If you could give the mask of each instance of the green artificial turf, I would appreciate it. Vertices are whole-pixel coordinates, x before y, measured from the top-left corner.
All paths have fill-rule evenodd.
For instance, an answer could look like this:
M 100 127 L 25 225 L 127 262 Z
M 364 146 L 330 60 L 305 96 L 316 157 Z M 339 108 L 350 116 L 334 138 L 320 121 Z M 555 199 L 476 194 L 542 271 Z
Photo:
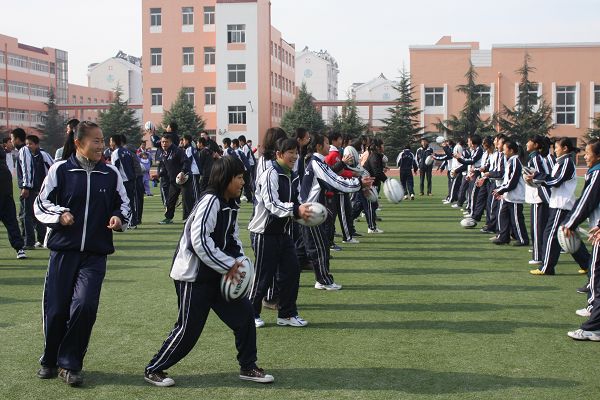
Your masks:
M 268 325 L 258 331 L 259 365 L 275 376 L 275 383 L 267 386 L 239 381 L 232 333 L 212 313 L 195 350 L 169 371 L 177 385 L 170 388 L 155 388 L 142 381 L 143 368 L 158 349 L 176 320 L 177 308 L 173 282 L 168 275 L 172 256 L 182 227 L 179 209 L 175 225 L 159 226 L 156 222 L 162 219 L 160 197 L 146 198 L 144 222 L 139 229 L 116 235 L 116 253 L 110 257 L 96 324 L 85 361 L 85 386 L 72 389 L 59 380 L 42 381 L 35 377 L 43 344 L 41 320 L 41 300 L 48 250 L 29 251 L 29 260 L 16 260 L 3 229 L 0 233 L 0 399 L 230 399 L 235 398 L 288 399 L 592 399 L 600 394 L 597 372 L 600 344 L 574 341 L 565 336 L 568 329 L 576 329 L 582 321 L 573 311 L 584 306 L 586 297 L 574 291 L 585 282 L 571 258 L 563 255 L 555 277 L 539 277 L 528 275 L 528 249 L 490 244 L 488 235 L 460 227 L 461 212 L 440 203 L 445 191 L 445 177 L 435 176 L 434 197 L 422 197 L 396 205 L 382 201 L 383 235 L 366 235 L 366 222 L 357 222 L 358 230 L 364 234 L 359 245 L 342 245 L 343 251 L 335 253 L 331 266 L 336 281 L 345 287 L 340 292 L 315 291 L 313 273 L 302 272 L 298 305 L 301 316 L 311 323 L 305 328 L 277 327 L 275 311 L 267 310 L 261 315 Z M 252 209 L 244 203 L 240 220 L 246 252 L 252 256 L 246 226 Z

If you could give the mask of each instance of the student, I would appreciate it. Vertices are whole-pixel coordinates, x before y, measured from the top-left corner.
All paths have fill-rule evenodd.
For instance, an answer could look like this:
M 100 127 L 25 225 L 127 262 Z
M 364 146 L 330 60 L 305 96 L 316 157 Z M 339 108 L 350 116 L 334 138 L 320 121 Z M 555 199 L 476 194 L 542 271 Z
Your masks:
M 479 176 L 479 169 L 481 168 L 484 151 L 483 147 L 481 146 L 482 140 L 481 135 L 474 134 L 468 138 L 467 143 L 470 151 L 467 157 L 458 157 L 458 162 L 463 166 L 467 167 L 465 182 L 467 189 L 466 191 L 469 195 L 467 210 L 469 216 L 472 212 L 474 207 L 474 202 L 477 197 L 477 193 L 480 188 L 474 184 Z
M 214 160 L 215 154 L 208 145 L 206 140 L 203 136 L 197 140 L 197 151 L 195 156 L 196 162 L 198 166 L 201 177 L 199 188 L 200 195 L 207 187 L 210 174 Z
M 197 204 L 187 220 L 176 250 L 170 274 L 175 283 L 179 309 L 177 322 L 160 349 L 145 368 L 144 378 L 148 383 L 162 387 L 175 385 L 175 381 L 164 372 L 185 357 L 193 348 L 201 334 L 211 308 L 234 333 L 240 368 L 239 379 L 265 383 L 273 382 L 274 378 L 256 365 L 257 358 L 256 335 L 253 306 L 247 297 L 229 303 L 220 295 L 220 282 L 223 275 L 234 282 L 240 279 L 238 269 L 244 256 L 242 244 L 239 238 L 238 211 L 239 207 L 236 200 L 240 195 L 244 183 L 243 178 L 244 168 L 239 159 L 232 157 L 224 157 L 215 161 L 210 176 L 207 190 L 201 196 Z
M 353 219 L 357 219 L 361 213 L 364 213 L 368 229 L 372 231 L 377 231 L 376 218 L 376 208 L 377 202 L 372 202 L 367 199 L 366 190 L 359 190 L 353 194 Z M 360 165 L 358 160 L 354 160 L 349 164 L 349 168 L 353 171 L 357 172 L 357 176 L 370 177 L 369 173 Z M 354 148 L 358 152 L 360 152 L 362 141 L 359 137 L 350 146 Z
M 286 132 L 282 129 L 278 127 L 273 127 L 268 129 L 266 133 L 263 142 L 262 149 L 262 153 L 257 161 L 256 168 L 256 180 L 258 180 L 260 176 L 270 165 L 270 161 L 274 160 L 276 156 L 276 145 L 279 140 L 287 137 Z
M 498 134 L 495 136 L 494 143 L 496 149 L 495 153 L 491 156 L 489 167 L 483 175 L 490 179 L 490 197 L 488 201 L 490 204 L 490 220 L 486 222 L 486 226 L 481 229 L 481 233 L 496 233 L 498 230 L 498 226 L 497 221 L 499 209 L 503 199 L 498 200 L 493 192 L 498 186 L 502 184 L 505 173 L 505 166 L 506 162 L 504 152 L 503 153 L 504 144 L 507 138 L 504 134 Z
M 517 241 L 514 246 L 525 246 L 529 244 L 529 239 L 523 214 L 523 204 L 525 200 L 525 185 L 522 175 L 522 165 L 519 159 L 519 149 L 517 143 L 510 141 L 504 142 L 504 154 L 507 159 L 503 184 L 496 188 L 493 192 L 496 198 L 502 198 L 502 201 L 498 217 L 498 235 L 492 242 L 498 245 L 509 243 L 512 234 Z
M 16 213 L 16 209 L 13 194 L 12 174 L 7 164 L 7 153 L 3 147 L 0 151 L 0 219 L 6 228 L 10 244 L 15 250 L 17 254 L 17 259 L 26 259 L 27 257 L 24 247 L 24 241 L 19 228 Z M 12 141 L 4 141 L 4 143 L 8 143 Z M 12 156 L 9 161 L 12 162 Z
M 235 138 L 231 140 L 231 147 L 234 153 L 242 162 L 244 166 L 245 170 L 245 185 L 241 199 L 243 201 L 252 202 L 252 190 L 253 186 L 250 181 L 250 177 L 249 172 L 250 168 L 250 164 L 245 154 L 241 149 L 239 139 Z
M 552 190 L 549 203 L 549 214 L 543 234 L 543 257 L 541 266 L 529 272 L 534 275 L 554 275 L 561 250 L 557 237 L 557 231 L 575 204 L 575 198 L 574 194 L 577 184 L 576 168 L 571 155 L 579 151 L 573 144 L 570 138 L 562 138 L 555 142 L 556 162 L 549 175 L 538 173 L 526 176 L 527 181 L 553 189 Z M 590 255 L 583 243 L 577 252 L 571 255 L 580 267 L 580 273 L 587 273 Z
M 71 133 L 76 131 L 77 127 L 80 122 L 78 119 L 74 118 L 69 120 L 68 120 L 66 124 L 66 130 L 65 137 L 68 143 L 68 139 Z M 65 148 L 64 146 L 56 150 L 54 159 L 55 163 L 57 161 L 64 160 L 63 156 Z
M 530 213 L 530 219 L 533 245 L 532 254 L 532 260 L 529 261 L 529 265 L 538 265 L 542 264 L 543 232 L 548 218 L 550 194 L 550 189 L 544 186 L 535 187 L 528 185 L 526 187 L 526 202 L 531 204 Z M 539 177 L 546 176 L 549 172 L 546 162 L 544 160 L 547 155 L 546 142 L 544 137 L 540 135 L 535 135 L 526 142 L 527 150 L 529 153 L 528 167 L 532 169 L 537 173 Z
M 135 201 L 136 199 L 136 192 L 135 181 L 136 177 L 133 157 L 130 151 L 124 146 L 122 134 L 115 134 L 110 136 L 109 141 L 109 146 L 112 151 L 110 163 L 116 167 L 120 174 L 129 199 L 132 216 L 131 223 L 131 228 L 137 225 L 137 213 Z
M 218 154 L 220 151 L 218 144 L 210 138 L 208 132 L 204 131 L 203 130 L 200 134 L 201 138 L 205 139 L 205 147 L 206 147 L 214 154 Z
M 44 352 L 40 360 L 41 367 L 37 374 L 40 379 L 54 378 L 58 375 L 71 386 L 80 386 L 83 381 L 81 373 L 98 307 L 101 288 L 106 270 L 107 255 L 114 252 L 112 232 L 126 230 L 131 216 L 128 198 L 119 172 L 116 168 L 101 161 L 104 141 L 101 129 L 94 122 L 84 121 L 78 125 L 77 132 L 71 132 L 69 137 L 77 151 L 69 159 L 58 162 L 51 167 L 34 204 L 36 217 L 51 229 L 46 243 L 51 252 L 44 286 L 43 307 Z
M 150 172 L 152 164 L 148 152 L 144 151 L 139 154 L 140 159 L 140 163 L 144 174 L 143 176 L 143 180 L 144 194 L 147 196 L 153 196 L 150 187 Z
M 171 134 L 165 133 L 161 139 L 161 147 L 163 151 L 163 166 L 169 179 L 168 197 L 166 202 L 164 219 L 158 223 L 162 225 L 171 224 L 174 217 L 176 207 L 182 188 L 177 182 L 178 177 L 182 178 L 184 174 L 189 174 L 190 170 L 189 160 L 186 158 L 184 150 L 176 145 L 173 141 Z M 183 213 L 183 219 L 186 220 L 190 211 L 184 206 Z
M 247 199 L 252 199 L 254 187 L 255 178 L 256 163 L 256 159 L 252 150 L 251 146 L 247 143 L 246 138 L 243 134 L 238 137 L 239 147 L 247 161 L 246 170 L 245 182 L 244 193 Z
M 132 208 L 134 211 L 132 214 L 136 217 L 130 224 L 133 229 L 142 224 L 142 220 L 144 204 L 144 173 L 141 161 L 136 151 L 136 149 L 127 147 L 127 138 L 125 135 L 121 135 L 122 145 L 128 150 L 130 155 L 131 155 L 135 178 L 134 179 L 134 199 L 129 201 L 133 202 Z
M 200 195 L 200 176 L 201 176 L 199 164 L 200 162 L 198 149 L 192 145 L 193 141 L 192 136 L 187 134 L 182 137 L 183 147 L 187 159 L 187 163 L 190 167 L 190 171 L 188 181 L 183 185 L 182 196 L 182 201 L 186 210 L 188 210 L 185 214 L 187 215 L 192 210 Z
M 15 160 L 13 156 L 14 144 L 13 146 L 12 138 L 10 136 L 2 138 L 2 147 L 0 150 L 2 153 L 8 169 L 11 175 L 11 178 L 16 175 L 15 164 Z M 12 193 L 12 188 L 11 191 Z
M 484 150 L 481 160 L 481 164 L 480 168 L 475 168 L 474 170 L 476 174 L 475 179 L 475 187 L 478 189 L 472 193 L 473 202 L 471 216 L 475 221 L 480 222 L 485 211 L 486 216 L 486 224 L 483 229 L 486 230 L 489 223 L 491 210 L 490 209 L 491 204 L 488 201 L 491 186 L 490 179 L 484 176 L 483 173 L 489 169 L 494 151 L 493 139 L 489 136 L 486 136 L 481 143 Z
M 180 139 L 178 131 L 178 123 L 175 121 L 171 121 L 167 126 L 165 130 L 166 133 L 170 134 L 170 135 L 172 139 L 172 143 L 178 146 L 180 142 Z
M 453 156 L 453 151 L 455 144 L 452 140 L 445 140 L 442 143 L 443 154 L 438 154 L 434 153 L 433 156 L 434 160 L 442 161 L 439 167 L 440 171 L 447 170 L 447 183 L 448 187 L 447 194 L 446 198 L 441 202 L 444 204 L 450 204 L 450 199 L 452 188 L 453 182 L 453 178 L 451 175 L 451 170 L 450 166 L 454 159 Z
M 369 187 L 373 183 L 373 178 L 358 178 L 346 179 L 336 174 L 324 161 L 329 151 L 329 142 L 326 136 L 318 134 L 312 134 L 309 149 L 312 154 L 307 164 L 305 173 L 302 180 L 301 191 L 299 197 L 302 203 L 311 202 L 318 202 L 325 205 L 325 190 L 332 190 L 351 193 L 360 190 L 361 186 Z M 325 224 L 313 227 L 303 226 L 302 231 L 308 257 L 313 264 L 316 279 L 315 288 L 327 290 L 339 290 L 343 287 L 335 282 L 329 268 L 329 249 L 328 233 Z
M 252 245 L 256 259 L 254 281 L 249 296 L 254 308 L 255 324 L 257 328 L 264 326 L 265 322 L 261 318 L 262 300 L 276 275 L 279 291 L 279 302 L 277 324 L 298 327 L 305 327 L 308 323 L 298 315 L 296 303 L 299 286 L 300 268 L 292 233 L 294 219 L 302 218 L 306 220 L 311 214 L 307 204 L 300 205 L 297 198 L 297 176 L 292 171 L 298 156 L 296 139 L 282 139 L 278 144 L 277 158 L 263 174 L 257 182 L 254 215 L 248 226 L 252 236 Z
M 415 173 L 419 167 L 419 165 L 412 153 L 409 145 L 407 144 L 402 152 L 400 152 L 397 158 L 396 163 L 399 169 L 401 185 L 404 189 L 405 193 L 404 199 L 407 199 L 409 195 L 412 201 L 415 199 L 414 192 L 414 184 L 413 173 Z M 421 173 L 421 190 L 423 190 L 423 186 L 424 178 L 427 172 L 426 166 L 423 161 L 424 168 Z M 428 174 L 428 195 L 431 195 L 431 168 Z M 422 143 L 426 142 L 426 139 L 422 139 Z M 434 151 L 429 151 L 431 152 L 430 156 Z M 420 195 L 424 195 L 422 191 Z M 422 148 L 418 149 L 422 151 Z
M 433 165 L 426 165 L 425 161 L 429 156 L 433 155 L 433 149 L 429 145 L 429 140 L 426 138 L 422 138 L 420 142 L 422 146 L 418 148 L 415 155 L 418 168 L 420 172 L 420 196 L 424 196 L 424 183 L 427 178 L 427 195 L 430 196 L 432 195 L 431 191 L 432 187 L 432 173 Z M 411 176 L 412 179 L 412 173 Z
M 369 148 L 369 155 L 365 163 L 364 168 L 374 180 L 372 185 L 378 188 L 378 192 L 380 191 L 380 187 L 387 179 L 385 172 L 386 168 L 383 159 L 383 143 L 377 139 L 373 139 Z M 380 234 L 385 232 L 382 230 L 377 228 L 375 229 L 368 229 L 367 234 Z M 374 202 L 372 206 L 376 211 L 379 206 L 378 202 Z M 375 220 L 380 220 L 377 216 Z

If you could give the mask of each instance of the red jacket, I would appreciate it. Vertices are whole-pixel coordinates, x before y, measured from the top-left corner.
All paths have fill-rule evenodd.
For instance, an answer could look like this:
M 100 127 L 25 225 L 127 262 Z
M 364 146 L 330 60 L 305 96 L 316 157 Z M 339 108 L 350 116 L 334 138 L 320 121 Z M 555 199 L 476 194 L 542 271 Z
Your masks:
M 341 157 L 339 150 L 334 146 L 330 146 L 329 154 L 325 158 L 325 162 L 339 175 L 346 178 L 352 178 L 353 174 L 350 170 L 346 169 Z

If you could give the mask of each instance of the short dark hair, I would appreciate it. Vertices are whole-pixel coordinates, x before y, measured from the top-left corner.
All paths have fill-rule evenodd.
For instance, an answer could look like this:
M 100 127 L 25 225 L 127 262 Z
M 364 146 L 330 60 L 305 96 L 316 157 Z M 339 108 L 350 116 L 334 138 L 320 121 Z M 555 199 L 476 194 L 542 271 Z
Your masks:
M 70 129 L 75 130 L 80 122 L 77 118 L 71 118 L 73 119 L 69 119 L 66 123 L 66 126 L 72 128 Z
M 40 140 L 38 136 L 34 135 L 27 135 L 26 140 L 28 140 L 36 144 L 39 144 Z
M 329 132 L 328 137 L 330 143 L 342 137 L 342 135 L 340 132 L 333 130 Z
M 423 137 L 419 140 L 422 141 L 427 141 L 425 142 L 429 143 L 429 139 L 425 137 Z
M 12 140 L 11 138 L 7 136 L 8 137 L 3 137 L 2 140 L 2 144 L 5 144 Z
M 588 142 L 589 147 L 590 145 L 592 150 L 592 151 L 596 156 L 600 156 L 600 140 L 596 139 L 593 139 Z
M 519 154 L 519 147 L 517 143 L 511 140 L 507 140 L 504 142 L 504 146 L 505 146 L 509 149 L 515 153 Z
M 121 135 L 122 144 L 125 145 L 127 144 L 127 139 L 126 135 L 122 134 Z
M 25 142 L 27 136 L 25 131 L 21 128 L 16 128 L 11 131 L 11 133 L 12 135 L 17 138 L 22 142 Z
M 231 146 L 231 144 L 232 142 L 230 138 L 224 138 L 222 141 L 223 144 L 229 146 L 227 147 Z
M 244 135 L 240 135 L 238 138 L 239 141 L 242 142 L 246 143 L 247 141 L 245 136 Z
M 169 126 L 170 126 L 172 131 L 177 132 L 178 130 L 178 125 L 176 121 L 170 121 L 168 125 Z
M 288 138 L 286 139 L 282 139 L 278 140 L 277 145 L 277 151 L 284 153 L 287 151 L 292 150 L 297 150 L 298 147 L 297 140 L 292 138 Z
M 123 145 L 123 136 L 120 134 L 114 134 L 109 137 L 110 140 L 111 138 L 115 145 L 119 147 Z
M 207 146 L 207 142 L 206 138 L 202 137 L 201 137 L 197 140 L 197 144 L 198 143 L 202 144 L 203 147 L 206 147 Z
M 173 135 L 172 135 L 168 133 L 164 133 L 161 137 L 162 140 L 163 138 L 169 140 L 173 142 Z
M 287 138 L 287 134 L 282 128 L 278 127 L 272 127 L 267 130 L 262 144 L 263 148 L 262 156 L 267 160 L 272 160 L 275 156 L 277 141 L 282 138 Z
M 207 186 L 207 190 L 217 195 L 222 197 L 225 191 L 235 176 L 242 174 L 244 174 L 245 169 L 243 164 L 239 158 L 235 157 L 223 157 L 218 159 L 213 163 L 210 174 Z
M 234 146 L 239 147 L 239 140 L 235 138 L 231 140 L 232 145 L 236 145 Z
M 184 136 L 183 134 L 183 139 L 189 142 L 192 142 L 193 140 L 191 135 L 187 134 L 185 134 Z
M 308 133 L 308 132 L 305 128 L 301 127 L 295 129 L 294 136 L 297 139 L 304 139 Z
M 481 145 L 482 141 L 481 135 L 475 134 L 471 136 L 470 135 L 471 142 L 475 145 Z

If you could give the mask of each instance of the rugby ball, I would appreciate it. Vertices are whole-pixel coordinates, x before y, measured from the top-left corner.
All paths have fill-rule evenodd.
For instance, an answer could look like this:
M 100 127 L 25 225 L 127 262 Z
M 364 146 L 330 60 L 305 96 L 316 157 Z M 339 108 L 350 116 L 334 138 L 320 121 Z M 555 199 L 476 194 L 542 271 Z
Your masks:
M 429 155 L 425 160 L 425 164 L 428 166 L 430 166 L 434 163 L 434 159 L 433 156 Z
M 444 141 L 445 140 L 443 136 L 440 136 L 436 137 L 436 143 L 438 144 L 442 144 Z
M 378 201 L 378 193 L 376 187 L 371 187 L 365 194 L 366 198 L 370 203 L 374 203 Z
M 176 179 L 176 183 L 179 185 L 183 185 L 187 182 L 189 178 L 188 174 L 183 174 L 185 173 L 181 172 L 177 175 Z
M 563 231 L 563 226 L 559 226 L 557 233 L 557 238 L 560 245 L 563 250 L 568 253 L 571 254 L 575 253 L 581 245 L 581 240 L 576 232 L 572 235 L 570 237 L 566 237 Z
M 149 130 L 155 130 L 155 126 L 151 121 L 147 121 L 144 126 L 144 129 L 148 131 Z
M 239 268 L 240 280 L 236 285 L 232 280 L 227 279 L 226 274 L 222 276 L 220 287 L 222 297 L 228 302 L 230 302 L 246 296 L 253 281 L 254 277 L 254 267 L 251 261 L 246 257 L 236 260 L 242 262 L 242 264 Z
M 460 221 L 460 225 L 465 228 L 472 228 L 476 226 L 477 225 L 477 221 L 470 217 L 467 217 Z
M 393 203 L 397 203 L 401 202 L 404 196 L 404 191 L 399 182 L 395 179 L 389 178 L 384 183 L 384 193 L 389 202 Z
M 295 220 L 302 225 L 312 227 L 317 226 L 323 223 L 327 218 L 328 213 L 327 208 L 323 205 L 319 203 L 315 202 L 311 202 L 309 203 L 305 203 L 309 205 L 309 208 L 312 213 L 311 217 L 307 221 L 301 218 Z
M 343 152 L 343 156 L 344 158 L 349 155 L 352 156 L 353 160 L 351 163 L 347 164 L 351 169 L 357 168 L 360 157 L 357 150 L 352 146 L 346 146 Z

